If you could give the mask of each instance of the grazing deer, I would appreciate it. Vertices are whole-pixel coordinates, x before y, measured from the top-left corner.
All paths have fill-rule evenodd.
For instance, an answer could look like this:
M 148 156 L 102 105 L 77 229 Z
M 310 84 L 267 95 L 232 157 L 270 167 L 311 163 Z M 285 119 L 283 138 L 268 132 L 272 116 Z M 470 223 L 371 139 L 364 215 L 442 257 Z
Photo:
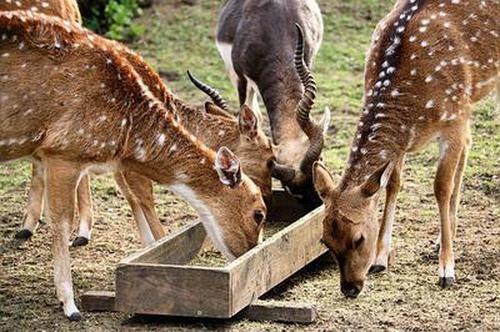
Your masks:
M 238 257 L 258 243 L 265 220 L 266 208 L 259 189 L 241 170 L 239 160 L 229 149 L 222 147 L 216 153 L 205 146 L 176 121 L 174 97 L 170 94 L 169 101 L 161 102 L 124 57 L 111 47 L 116 45 L 74 23 L 45 15 L 13 11 L 0 14 L 0 163 L 33 156 L 41 161 L 45 174 L 45 198 L 51 222 L 57 296 L 62 303 L 64 312 L 70 320 L 79 320 L 81 316 L 74 302 L 68 243 L 71 222 L 73 218 L 76 189 L 83 174 L 89 171 L 132 171 L 165 185 L 188 201 L 196 208 L 212 241 L 230 260 Z M 153 87 L 158 90 L 167 91 L 159 79 Z
M 348 163 L 340 182 L 337 186 L 326 169 L 318 162 L 314 167 L 314 184 L 326 206 L 323 240 L 337 258 L 341 273 L 341 289 L 346 297 L 356 297 L 362 289 L 368 271 L 378 272 L 387 268 L 391 244 L 392 229 L 405 154 L 419 150 L 438 137 L 441 151 L 434 186 L 440 217 L 439 285 L 444 288 L 452 286 L 455 280 L 453 247 L 452 243 L 455 236 L 461 183 L 470 143 L 470 121 L 473 104 L 491 92 L 499 80 L 500 42 L 500 5 L 498 1 L 462 0 L 408 0 L 398 2 L 393 10 L 378 24 L 367 58 L 365 73 L 365 93 L 364 106 L 352 145 Z M 380 226 L 375 219 L 378 199 L 382 188 L 386 189 L 385 206 Z
M 263 131 L 257 117 L 246 105 L 242 105 L 238 119 L 226 111 L 228 106 L 224 100 L 214 89 L 188 74 L 194 85 L 211 97 L 214 103 L 208 102 L 203 106 L 189 106 L 179 99 L 174 100 L 177 114 L 181 125 L 210 148 L 217 149 L 225 145 L 237 155 L 241 161 L 242 168 L 249 177 L 261 190 L 265 201 L 269 203 L 272 195 L 270 167 L 270 163 L 274 158 L 271 145 Z M 142 245 L 146 246 L 161 238 L 165 235 L 163 228 L 155 212 L 152 182 L 144 176 L 130 172 L 116 172 L 114 176 L 115 180 L 131 207 L 139 233 Z M 92 201 L 90 195 L 88 176 L 84 176 L 80 182 L 77 194 L 80 219 L 78 235 L 72 242 L 72 246 L 82 246 L 88 244 L 91 235 L 93 215 L 92 210 Z M 156 91 L 154 87 L 160 78 L 146 65 L 141 57 L 116 43 L 114 47 L 120 54 L 124 56 L 139 74 L 144 82 L 161 102 L 167 102 L 170 95 L 168 91 Z M 41 213 L 41 204 L 34 204 L 43 200 L 43 173 L 36 167 L 37 172 L 33 176 L 26 221 L 37 221 Z M 17 233 L 17 238 L 29 238 L 37 225 L 25 222 L 21 231 Z
M 232 82 L 238 91 L 240 103 L 250 105 L 253 110 L 258 112 L 257 94 L 261 95 L 269 115 L 273 140 L 277 144 L 276 155 L 277 160 L 273 168 L 273 176 L 280 180 L 288 191 L 307 200 L 315 200 L 316 195 L 312 183 L 312 162 L 318 159 L 321 151 L 315 148 L 322 145 L 322 137 L 299 117 L 297 120 L 296 109 L 302 97 L 303 87 L 293 63 L 295 42 L 298 38 L 294 23 L 297 22 L 304 30 L 304 55 L 306 67 L 311 67 L 313 60 L 319 49 L 323 33 L 323 22 L 318 4 L 313 0 L 272 1 L 266 0 L 228 0 L 222 10 L 219 19 L 216 43 L 230 76 Z M 322 126 L 328 126 L 330 113 L 326 113 Z M 311 150 L 315 151 L 318 155 L 312 155 Z
M 0 2 L 0 11 L 28 10 L 34 13 L 40 13 L 59 17 L 62 19 L 81 24 L 82 20 L 77 2 L 73 0 L 20 0 L 18 1 L 6 1 Z M 31 237 L 39 222 L 42 208 L 44 186 L 43 185 L 43 169 L 39 161 L 32 164 L 32 177 L 29 194 L 28 204 L 21 229 L 16 233 L 15 237 L 19 239 L 27 239 Z M 92 224 L 93 217 L 91 201 L 80 201 L 79 199 L 78 203 L 80 207 L 79 213 L 82 225 Z M 90 184 L 87 176 L 84 176 L 80 182 L 79 189 L 80 196 L 84 199 L 90 194 Z M 85 238 L 83 237 L 77 239 L 72 243 L 77 244 Z M 81 230 L 80 233 L 91 235 L 85 230 Z
M 211 88 L 190 75 L 193 82 L 204 92 L 210 95 L 214 102 L 208 102 L 203 106 L 189 106 L 179 99 L 175 99 L 176 111 L 181 125 L 210 148 L 217 149 L 225 145 L 240 158 L 242 168 L 250 179 L 258 185 L 268 206 L 272 194 L 270 169 L 269 164 L 274 158 L 271 145 L 264 133 L 255 114 L 246 105 L 242 106 L 238 119 L 215 104 L 225 105 L 223 99 Z M 139 233 L 142 245 L 146 246 L 163 237 L 165 233 L 154 208 L 153 183 L 146 177 L 134 172 L 122 171 L 114 174 L 115 181 L 130 205 Z M 92 228 L 91 218 L 81 218 L 78 235 L 72 243 L 73 246 L 82 246 L 88 244 Z M 87 186 L 87 184 L 80 182 L 77 195 L 80 211 L 92 211 L 90 191 L 79 189 L 83 185 Z M 32 179 L 43 188 L 43 173 Z M 139 69 L 135 62 L 131 62 L 138 73 L 144 68 L 144 63 Z M 147 86 L 149 84 L 145 78 L 148 73 L 144 73 L 145 76 L 141 76 Z M 29 212 L 35 209 L 29 206 Z M 35 214 L 40 215 L 40 209 Z M 37 188 L 37 192 L 43 193 Z M 164 99 L 157 95 L 160 100 Z M 37 201 L 41 201 L 40 197 Z

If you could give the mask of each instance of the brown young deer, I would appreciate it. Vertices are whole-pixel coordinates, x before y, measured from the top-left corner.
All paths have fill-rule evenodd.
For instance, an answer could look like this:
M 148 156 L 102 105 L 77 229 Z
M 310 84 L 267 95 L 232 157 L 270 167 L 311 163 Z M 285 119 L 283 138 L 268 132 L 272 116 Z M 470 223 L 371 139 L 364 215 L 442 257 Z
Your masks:
M 189 131 L 210 148 L 217 149 L 225 145 L 234 152 L 240 159 L 243 170 L 260 188 L 265 201 L 269 202 L 272 194 L 271 185 L 270 163 L 274 158 L 271 145 L 261 128 L 257 117 L 246 105 L 242 106 L 238 119 L 226 111 L 228 105 L 215 90 L 190 75 L 193 84 L 211 97 L 214 103 L 208 102 L 203 106 L 189 106 L 179 99 L 174 99 L 180 123 Z M 154 199 L 151 181 L 138 173 L 129 172 L 116 172 L 114 176 L 119 188 L 126 198 L 132 210 L 143 246 L 147 246 L 165 235 L 163 229 L 154 209 Z M 90 195 L 88 176 L 84 176 L 80 182 L 77 194 L 80 219 L 78 235 L 71 244 L 75 246 L 86 245 L 90 239 L 92 226 L 92 201 Z M 37 221 L 41 214 L 41 205 L 35 202 L 42 202 L 43 190 L 43 173 L 35 166 L 36 171 L 33 176 L 27 215 L 23 227 L 17 234 L 17 238 L 29 238 L 37 224 L 29 221 Z M 155 86 L 160 78 L 145 64 L 141 57 L 127 49 L 122 48 L 119 44 L 114 44 L 115 50 L 126 58 L 139 74 L 144 82 L 161 102 L 169 101 L 169 92 L 157 90 Z
M 216 153 L 206 147 L 176 121 L 174 96 L 166 103 L 157 99 L 128 61 L 114 49 L 115 45 L 73 23 L 45 15 L 13 11 L 0 14 L 0 163 L 33 156 L 40 160 L 45 173 L 45 198 L 52 227 L 56 290 L 66 316 L 73 320 L 82 318 L 75 304 L 71 277 L 68 240 L 73 215 L 76 189 L 83 174 L 89 171 L 129 171 L 138 173 L 164 185 L 187 200 L 195 207 L 215 245 L 230 259 L 238 257 L 258 243 L 265 219 L 266 209 L 259 189 L 241 170 L 239 161 L 229 149 L 223 147 Z M 159 79 L 154 87 L 160 90 L 167 90 Z
M 322 137 L 301 120 L 297 121 L 296 109 L 302 97 L 303 87 L 294 66 L 294 48 L 297 37 L 296 22 L 304 29 L 305 64 L 310 68 L 321 43 L 323 32 L 323 22 L 318 4 L 313 0 L 267 1 L 269 0 L 228 0 L 220 13 L 217 35 L 217 46 L 225 64 L 232 82 L 238 90 L 240 103 L 250 105 L 254 111 L 258 111 L 257 93 L 261 95 L 267 110 L 271 126 L 273 141 L 277 145 L 276 154 L 277 162 L 273 168 L 273 176 L 279 179 L 290 192 L 305 199 L 314 201 L 317 197 L 312 184 L 312 162 L 318 159 L 321 152 L 316 147 L 322 144 Z M 329 112 L 322 122 L 327 126 L 329 121 Z M 311 150 L 318 152 L 317 156 L 312 154 Z
M 404 157 L 408 153 L 417 151 L 438 137 L 441 150 L 434 186 L 440 217 L 439 285 L 444 288 L 452 286 L 455 280 L 453 247 L 452 243 L 455 235 L 461 183 L 470 143 L 470 123 L 472 104 L 491 92 L 499 78 L 500 40 L 500 5 L 498 1 L 462 0 L 408 0 L 398 2 L 395 7 L 377 26 L 366 62 L 364 106 L 352 145 L 348 163 L 340 182 L 336 185 L 326 169 L 318 162 L 314 167 L 314 184 L 326 206 L 323 240 L 337 259 L 341 273 L 341 289 L 346 297 L 356 297 L 362 289 L 368 271 L 378 272 L 387 268 L 396 203 Z M 375 218 L 378 199 L 383 187 L 387 190 L 384 211 L 380 226 Z

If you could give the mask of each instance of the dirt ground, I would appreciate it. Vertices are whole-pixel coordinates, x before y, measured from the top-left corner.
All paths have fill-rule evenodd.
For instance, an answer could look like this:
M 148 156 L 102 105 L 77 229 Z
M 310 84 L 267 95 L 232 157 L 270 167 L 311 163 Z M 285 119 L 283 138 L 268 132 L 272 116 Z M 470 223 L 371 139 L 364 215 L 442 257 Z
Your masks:
M 438 262 L 433 243 L 438 233 L 438 216 L 432 188 L 432 180 L 438 155 L 436 145 L 408 158 L 396 218 L 394 241 L 397 253 L 394 265 L 387 272 L 370 277 L 363 293 L 355 300 L 345 299 L 340 292 L 338 270 L 330 260 L 323 258 L 313 263 L 265 296 L 270 299 L 315 303 L 319 311 L 318 321 L 310 325 L 252 322 L 245 320 L 198 320 L 130 315 L 118 313 L 83 313 L 85 320 L 75 323 L 67 322 L 57 302 L 53 282 L 50 228 L 45 217 L 32 239 L 23 243 L 12 238 L 22 221 L 30 178 L 30 164 L 20 161 L 0 166 L 0 331 L 24 331 L 35 330 L 58 331 L 81 330 L 95 331 L 116 330 L 232 330 L 237 331 L 260 330 L 272 331 L 291 330 L 350 330 L 433 331 L 466 330 L 475 331 L 500 330 L 500 126 L 492 98 L 476 106 L 473 133 L 473 145 L 465 177 L 455 248 L 457 283 L 451 290 L 441 290 L 437 284 Z M 329 104 L 333 113 L 332 127 L 325 154 L 327 164 L 337 177 L 341 173 L 361 101 L 363 57 L 374 25 L 393 4 L 392 0 L 326 0 L 321 2 L 327 29 L 316 67 L 318 84 L 320 88 L 319 109 Z M 179 2 L 159 4 L 145 12 L 138 22 L 147 23 L 145 38 L 131 45 L 160 71 L 169 70 L 169 87 L 188 100 L 203 100 L 181 77 L 185 69 L 196 68 L 199 76 L 222 88 L 231 103 L 236 106 L 235 92 L 229 84 L 213 44 L 214 11 L 221 1 L 203 0 L 196 6 L 183 5 Z M 78 305 L 80 295 L 89 290 L 114 290 L 114 268 L 121 259 L 140 249 L 129 208 L 109 176 L 95 178 L 92 182 L 95 211 L 95 225 L 91 243 L 85 247 L 71 249 L 73 278 Z M 172 232 L 197 217 L 186 203 L 174 197 L 165 188 L 156 188 L 158 213 L 166 229 Z M 179 44 L 190 56 L 179 57 L 180 50 L 169 46 Z

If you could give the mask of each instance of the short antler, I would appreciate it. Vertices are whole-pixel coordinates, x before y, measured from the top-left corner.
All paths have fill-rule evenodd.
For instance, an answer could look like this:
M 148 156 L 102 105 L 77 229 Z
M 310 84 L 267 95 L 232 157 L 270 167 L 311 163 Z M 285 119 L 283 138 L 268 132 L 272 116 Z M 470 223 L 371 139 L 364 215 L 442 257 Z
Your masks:
M 202 82 L 191 74 L 191 73 L 188 69 L 187 74 L 192 83 L 199 89 L 210 97 L 215 104 L 222 109 L 226 111 L 228 111 L 228 107 L 227 103 L 222 97 L 219 92 L 218 92 L 213 88 L 206 84 Z

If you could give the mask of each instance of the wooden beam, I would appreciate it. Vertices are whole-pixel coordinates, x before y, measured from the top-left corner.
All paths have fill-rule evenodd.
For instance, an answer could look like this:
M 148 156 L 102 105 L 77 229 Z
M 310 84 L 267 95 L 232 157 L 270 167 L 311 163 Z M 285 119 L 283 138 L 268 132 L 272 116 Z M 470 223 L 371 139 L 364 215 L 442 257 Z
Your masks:
M 116 311 L 115 306 L 115 292 L 107 291 L 88 291 L 81 296 L 81 300 L 82 308 L 86 311 Z
M 269 302 L 260 300 L 255 303 L 251 304 L 238 315 L 239 318 L 243 318 L 254 321 L 270 321 L 305 324 L 314 322 L 317 316 L 317 311 L 314 305 L 302 303 L 275 301 Z M 115 304 L 115 292 L 107 291 L 89 291 L 81 296 L 82 306 L 85 311 L 116 311 Z
M 305 303 L 285 302 L 276 302 L 278 301 L 269 302 L 260 300 L 255 303 L 250 305 L 240 313 L 245 318 L 254 321 L 269 321 L 306 324 L 314 322 L 317 316 L 317 311 L 314 305 Z

